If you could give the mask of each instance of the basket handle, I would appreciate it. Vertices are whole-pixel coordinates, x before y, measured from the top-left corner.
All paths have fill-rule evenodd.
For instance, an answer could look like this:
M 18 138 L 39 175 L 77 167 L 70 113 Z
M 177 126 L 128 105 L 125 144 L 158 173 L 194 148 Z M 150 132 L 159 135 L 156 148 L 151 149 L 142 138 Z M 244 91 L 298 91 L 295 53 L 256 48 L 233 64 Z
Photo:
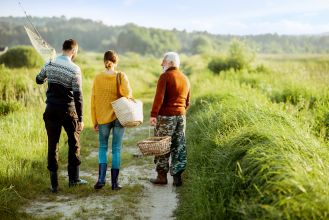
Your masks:
M 151 137 L 150 132 L 151 134 L 151 127 L 154 127 L 156 134 L 158 134 L 158 129 L 157 131 L 156 126 L 151 126 L 150 124 L 149 129 L 149 137 Z

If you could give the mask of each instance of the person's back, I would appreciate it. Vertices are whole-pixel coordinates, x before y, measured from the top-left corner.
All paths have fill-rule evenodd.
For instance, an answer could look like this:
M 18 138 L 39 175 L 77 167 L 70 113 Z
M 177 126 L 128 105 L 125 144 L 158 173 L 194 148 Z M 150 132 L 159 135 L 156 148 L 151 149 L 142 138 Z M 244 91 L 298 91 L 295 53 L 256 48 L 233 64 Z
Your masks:
M 81 162 L 80 157 L 80 133 L 83 129 L 83 111 L 82 113 L 83 105 L 81 78 L 81 72 L 79 67 L 72 62 L 72 59 L 77 55 L 78 45 L 76 41 L 72 39 L 70 39 L 63 42 L 63 55 L 59 56 L 53 61 L 49 62 L 44 66 L 36 77 L 36 81 L 38 84 L 42 84 L 48 81 L 47 99 L 46 101 L 47 105 L 43 117 L 44 120 L 48 138 L 48 165 L 47 167 L 50 172 L 51 188 L 51 192 L 57 192 L 58 188 L 58 179 L 57 175 L 58 165 L 58 145 L 62 128 L 62 126 L 67 134 L 69 147 L 68 152 L 68 164 L 69 186 L 73 186 L 87 183 L 87 182 L 79 178 L 79 166 Z
M 109 50 L 104 53 L 104 64 L 105 70 L 97 75 L 96 76 L 92 86 L 91 105 L 91 113 L 94 130 L 99 133 L 99 155 L 98 153 L 99 171 L 98 179 L 94 187 L 96 190 L 105 187 L 108 158 L 107 154 L 108 150 L 108 142 L 111 131 L 112 131 L 112 153 L 111 178 L 112 190 L 118 190 L 122 188 L 118 183 L 118 179 L 121 162 L 121 149 L 123 137 L 125 129 L 120 123 L 115 114 L 112 107 L 111 103 L 120 97 L 118 96 L 123 96 L 128 98 L 132 97 L 132 92 L 127 75 L 121 72 L 116 72 L 115 68 L 118 62 L 118 55 L 115 51 Z
M 120 94 L 128 98 L 132 98 L 132 94 L 127 75 L 122 72 L 115 72 L 111 74 L 103 72 L 98 74 L 97 74 L 94 80 L 92 91 L 91 110 L 92 116 L 92 120 L 94 124 L 104 124 L 109 123 L 115 120 L 116 116 L 112 107 L 112 102 L 118 99 L 117 88 L 117 81 L 116 83 L 117 74 L 119 74 L 119 81 L 121 86 L 119 86 Z
M 167 116 L 180 115 L 185 115 L 187 106 L 189 105 L 189 96 L 190 84 L 187 78 L 179 69 L 175 67 L 170 67 L 166 72 L 161 75 L 158 84 L 165 84 L 165 87 L 163 97 L 163 102 L 159 110 L 158 114 Z M 156 101 L 155 105 L 160 105 Z
M 167 174 L 169 169 L 174 181 L 173 183 L 176 187 L 182 185 L 181 175 L 186 168 L 187 160 L 185 133 L 186 123 L 186 119 L 185 115 L 190 103 L 190 84 L 188 78 L 179 70 L 180 62 L 178 54 L 174 52 L 167 52 L 164 56 L 163 60 L 161 64 L 163 71 L 159 78 L 150 117 L 150 124 L 155 126 L 155 136 L 171 136 L 171 143 L 170 152 L 164 155 L 155 156 L 154 161 L 156 165 L 156 169 L 158 176 L 149 180 L 154 184 L 167 184 Z M 170 166 L 169 161 L 170 155 L 172 159 Z
M 47 98 L 46 103 L 52 105 L 57 106 L 57 108 L 75 107 L 79 117 L 79 121 L 81 121 L 82 113 L 82 100 L 81 77 L 81 71 L 79 67 L 71 61 L 71 60 L 68 56 L 60 55 L 53 61 L 47 63 L 38 75 L 35 81 L 39 84 L 43 84 L 47 78 L 48 83 Z

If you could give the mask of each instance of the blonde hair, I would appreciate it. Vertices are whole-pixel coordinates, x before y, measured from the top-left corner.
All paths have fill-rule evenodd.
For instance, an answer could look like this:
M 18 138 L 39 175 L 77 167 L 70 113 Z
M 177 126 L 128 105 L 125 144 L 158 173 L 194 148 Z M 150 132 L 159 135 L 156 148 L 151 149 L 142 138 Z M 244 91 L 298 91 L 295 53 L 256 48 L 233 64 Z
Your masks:
M 118 60 L 118 55 L 115 51 L 111 50 L 104 52 L 104 64 L 106 69 L 110 69 L 114 66 L 113 65 L 117 64 Z

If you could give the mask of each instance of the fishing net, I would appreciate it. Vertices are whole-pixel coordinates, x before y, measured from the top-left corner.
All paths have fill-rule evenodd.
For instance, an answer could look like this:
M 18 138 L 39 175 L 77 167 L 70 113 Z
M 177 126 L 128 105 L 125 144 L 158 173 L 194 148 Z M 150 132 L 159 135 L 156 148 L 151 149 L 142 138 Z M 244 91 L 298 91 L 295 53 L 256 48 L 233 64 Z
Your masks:
M 42 37 L 27 27 L 25 25 L 24 27 L 31 42 L 33 46 L 42 57 L 45 61 L 53 60 L 56 56 L 56 52 L 54 48 L 49 45 Z

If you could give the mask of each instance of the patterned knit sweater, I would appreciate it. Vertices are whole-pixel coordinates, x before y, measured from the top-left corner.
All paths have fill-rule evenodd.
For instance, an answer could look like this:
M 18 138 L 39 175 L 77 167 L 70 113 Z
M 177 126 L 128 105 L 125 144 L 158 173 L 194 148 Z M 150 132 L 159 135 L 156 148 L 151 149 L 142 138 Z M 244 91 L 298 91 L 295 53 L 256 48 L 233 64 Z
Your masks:
M 60 55 L 53 61 L 49 62 L 41 69 L 40 73 L 36 76 L 36 81 L 38 84 L 42 84 L 48 81 L 47 97 L 46 101 L 47 105 L 51 105 L 64 110 L 70 107 L 75 107 L 78 116 L 78 120 L 82 122 L 83 114 L 82 81 L 81 70 L 76 64 L 74 64 L 68 56 Z
M 94 126 L 98 124 L 106 124 L 111 122 L 115 120 L 116 118 L 115 114 L 112 107 L 111 102 L 115 101 L 118 97 L 117 95 L 116 78 L 116 74 L 106 73 L 99 73 L 95 78 L 93 83 L 91 99 L 91 111 L 92 121 Z M 130 86 L 128 78 L 126 74 L 121 72 L 120 75 L 120 80 L 121 82 L 119 87 L 121 96 L 129 98 L 133 97 L 132 96 L 132 90 Z

